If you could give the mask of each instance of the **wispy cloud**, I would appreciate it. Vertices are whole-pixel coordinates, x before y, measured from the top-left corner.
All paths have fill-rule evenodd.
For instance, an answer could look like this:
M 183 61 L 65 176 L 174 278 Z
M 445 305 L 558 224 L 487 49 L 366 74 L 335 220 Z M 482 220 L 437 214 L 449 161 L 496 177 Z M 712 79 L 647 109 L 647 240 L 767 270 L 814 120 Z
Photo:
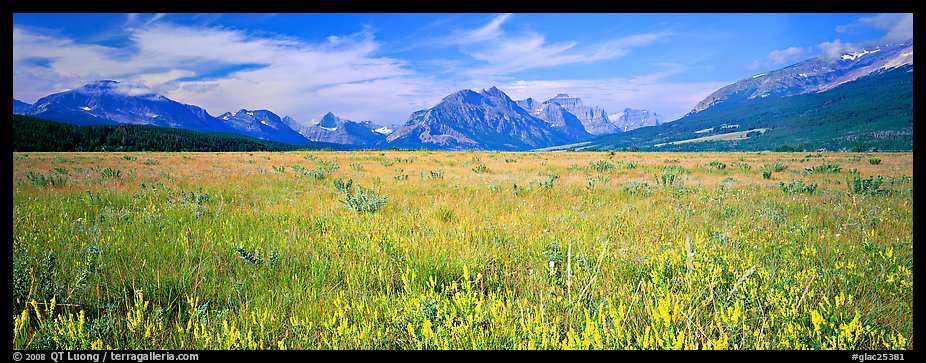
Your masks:
M 817 45 L 824 57 L 831 59 L 835 59 L 845 53 L 853 51 L 875 44 L 906 41 L 913 38 L 913 14 L 895 13 L 890 13 L 886 14 L 879 14 L 874 16 L 858 18 L 854 23 L 837 26 L 836 31 L 842 33 L 849 33 L 861 29 L 871 29 L 885 33 L 880 38 L 872 39 L 855 43 L 843 42 L 839 39 L 828 42 L 823 42 Z
M 894 42 L 907 40 L 913 38 L 913 14 L 893 13 L 887 13 L 869 17 L 864 17 L 860 18 L 855 22 L 837 27 L 837 31 L 841 33 L 846 33 L 861 28 L 869 28 L 885 32 L 885 35 L 879 40 L 886 42 Z
M 69 89 L 103 78 L 140 82 L 176 100 L 204 106 L 212 115 L 241 108 L 267 108 L 303 121 L 331 111 L 353 119 L 380 119 L 399 122 L 408 117 L 411 97 L 398 95 L 414 95 L 415 107 L 424 107 L 436 101 L 446 89 L 436 81 L 407 69 L 402 61 L 377 55 L 378 45 L 370 32 L 363 30 L 357 33 L 330 37 L 320 42 L 310 43 L 283 37 L 254 36 L 243 31 L 216 28 L 192 27 L 156 22 L 149 25 L 127 28 L 131 45 L 121 48 L 78 43 L 65 37 L 26 30 L 14 27 L 14 93 L 32 101 L 51 92 Z
M 489 23 L 482 27 L 474 30 L 463 33 L 462 36 L 455 37 L 457 44 L 466 44 L 485 41 L 500 38 L 503 34 L 500 26 L 511 17 L 511 14 L 502 14 L 492 19 Z
M 542 100 L 552 97 L 559 93 L 565 93 L 582 98 L 585 104 L 601 106 L 610 114 L 619 112 L 626 108 L 647 109 L 661 114 L 670 120 L 675 120 L 688 112 L 700 101 L 714 91 L 731 82 L 676 82 L 666 81 L 669 76 L 684 71 L 687 67 L 676 64 L 663 64 L 661 71 L 629 78 L 610 78 L 594 80 L 539 80 L 529 81 L 519 80 L 502 84 L 498 87 L 514 99 L 523 99 L 529 97 Z
M 648 108 L 671 117 L 683 115 L 702 98 L 725 83 L 721 82 L 674 83 L 666 80 L 671 75 L 687 71 L 687 65 L 662 62 L 656 72 L 633 77 L 592 80 L 526 80 L 515 75 L 523 70 L 612 59 L 627 54 L 632 48 L 652 44 L 670 37 L 672 33 L 641 33 L 588 44 L 572 41 L 550 42 L 541 34 L 528 31 L 510 32 L 505 27 L 514 15 L 503 14 L 494 17 L 481 26 L 459 33 L 453 45 L 467 55 L 462 58 L 444 61 L 432 58 L 430 68 L 454 68 L 452 74 L 432 73 L 424 74 L 404 60 L 384 56 L 371 28 L 365 27 L 352 34 L 339 34 L 313 41 L 219 27 L 178 25 L 152 15 L 126 16 L 132 21 L 124 30 L 125 38 L 119 47 L 79 42 L 55 32 L 13 26 L 14 96 L 30 103 L 50 93 L 75 88 L 98 79 L 115 79 L 131 85 L 131 92 L 155 91 L 178 101 L 202 106 L 215 115 L 244 108 L 264 108 L 305 122 L 330 111 L 350 119 L 400 123 L 412 112 L 432 106 L 445 96 L 460 89 L 498 86 L 515 98 L 545 98 L 564 91 L 584 98 L 588 104 L 601 105 L 613 113 L 626 107 Z
M 817 48 L 821 50 L 822 54 L 825 58 L 831 59 L 835 59 L 846 53 L 857 49 L 858 47 L 850 43 L 843 43 L 840 39 L 836 39 L 831 42 L 824 42 L 817 45 Z
M 810 53 L 810 50 L 802 47 L 793 46 L 788 48 L 770 51 L 766 59 L 759 60 L 755 60 L 747 66 L 747 69 L 754 70 L 771 66 L 779 66 L 789 62 L 798 61 L 805 57 L 806 54 Z
M 149 25 L 163 18 L 169 14 L 165 13 L 144 14 L 138 13 L 127 13 L 126 16 L 126 20 L 124 26 L 128 26 Z
M 429 45 L 456 46 L 463 53 L 476 62 L 460 69 L 453 69 L 453 71 L 462 71 L 462 75 L 474 78 L 508 75 L 526 70 L 581 63 L 588 63 L 608 60 L 626 55 L 631 48 L 647 45 L 670 37 L 673 32 L 659 32 L 635 34 L 623 37 L 590 44 L 582 44 L 575 41 L 549 42 L 544 35 L 527 30 L 518 32 L 507 31 L 502 27 L 513 15 L 503 14 L 493 17 L 487 24 L 474 29 L 453 31 L 449 36 L 441 37 L 439 41 L 426 41 Z
M 804 48 L 792 46 L 788 48 L 780 50 L 775 50 L 769 53 L 769 57 L 771 61 L 775 64 L 782 64 L 803 57 L 807 52 Z

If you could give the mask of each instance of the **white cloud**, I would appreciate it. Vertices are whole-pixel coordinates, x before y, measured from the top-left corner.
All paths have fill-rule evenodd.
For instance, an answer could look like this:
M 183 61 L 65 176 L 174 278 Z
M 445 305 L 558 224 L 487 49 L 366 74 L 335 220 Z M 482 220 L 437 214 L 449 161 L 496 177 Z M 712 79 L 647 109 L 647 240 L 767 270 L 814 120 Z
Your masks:
M 138 13 L 127 13 L 126 16 L 125 26 L 147 26 L 163 18 L 169 14 L 165 13 L 144 14 Z
M 856 50 L 857 48 L 856 46 L 850 43 L 843 43 L 839 38 L 831 42 L 823 42 L 816 46 L 822 51 L 824 57 L 830 59 L 837 59 L 842 55 L 849 52 Z
M 801 58 L 806 52 L 804 48 L 792 46 L 786 49 L 770 51 L 769 57 L 774 64 L 780 64 L 788 62 L 797 59 Z
M 482 27 L 473 31 L 466 33 L 461 37 L 456 38 L 458 43 L 470 43 L 483 41 L 497 38 L 502 35 L 501 25 L 511 17 L 511 14 L 502 14 L 492 19 L 489 23 Z
M 133 24 L 126 29 L 129 44 L 120 48 L 80 42 L 51 32 L 14 26 L 13 49 L 14 97 L 30 103 L 47 94 L 74 88 L 101 79 L 114 79 L 126 84 L 127 92 L 157 92 L 180 102 L 201 106 L 214 115 L 241 109 L 268 109 L 282 116 L 291 116 L 304 123 L 330 111 L 349 119 L 401 123 L 414 111 L 432 106 L 449 94 L 463 88 L 486 88 L 496 85 L 516 99 L 531 97 L 543 99 L 565 92 L 581 97 L 590 105 L 598 105 L 613 113 L 626 107 L 647 108 L 671 118 L 681 117 L 708 94 L 727 83 L 721 82 L 671 83 L 664 78 L 688 68 L 677 64 L 663 64 L 661 72 L 630 78 L 612 78 L 600 80 L 559 80 L 553 81 L 519 80 L 510 74 L 521 70 L 611 59 L 626 54 L 630 48 L 650 44 L 669 37 L 672 33 L 644 33 L 592 44 L 573 42 L 548 42 L 543 35 L 530 32 L 508 33 L 502 29 L 511 15 L 499 15 L 484 26 L 473 30 L 456 45 L 481 64 L 476 67 L 466 67 L 472 61 L 434 62 L 435 67 L 451 65 L 456 68 L 450 78 L 428 76 L 412 71 L 404 61 L 379 55 L 380 45 L 367 27 L 354 34 L 335 35 L 313 42 L 278 36 L 256 35 L 234 29 L 196 26 L 182 26 L 157 20 L 143 26 L 143 19 L 134 15 Z
M 166 72 L 161 72 L 145 74 L 140 74 L 134 77 L 136 79 L 145 84 L 158 85 L 167 84 L 182 78 L 192 77 L 196 75 L 196 72 L 184 69 L 173 69 Z
M 153 95 L 157 92 L 145 84 L 145 83 L 137 81 L 128 81 L 126 82 L 121 82 L 115 85 L 113 88 L 116 92 L 131 96 Z
M 447 86 L 407 69 L 402 61 L 376 55 L 378 46 L 370 32 L 364 30 L 354 34 L 332 37 L 318 43 L 310 43 L 283 37 L 260 37 L 236 30 L 153 23 L 147 26 L 127 28 L 130 44 L 122 49 L 78 42 L 53 34 L 14 27 L 14 95 L 29 103 L 50 93 L 71 89 L 99 79 L 114 79 L 124 82 L 138 82 L 175 100 L 204 107 L 213 115 L 242 108 L 265 108 L 303 121 L 331 111 L 348 118 L 402 122 L 416 107 L 435 102 L 448 92 Z
M 118 49 L 92 44 L 78 44 L 69 39 L 57 37 L 54 33 L 13 27 L 13 89 L 15 97 L 30 103 L 52 92 L 58 92 L 77 87 L 93 81 L 105 78 L 113 78 L 113 75 L 122 73 L 124 67 L 118 62 L 111 61 L 110 57 L 120 56 L 122 52 Z
M 801 60 L 804 56 L 810 52 L 808 49 L 800 47 L 793 46 L 788 48 L 770 51 L 766 59 L 759 60 L 755 60 L 745 67 L 750 70 L 757 70 L 761 68 L 766 68 L 772 66 L 779 66 L 786 63 Z
M 520 80 L 500 84 L 499 88 L 515 100 L 531 97 L 541 101 L 551 98 L 559 93 L 566 93 L 571 96 L 581 98 L 585 104 L 602 107 L 610 114 L 619 112 L 626 108 L 646 109 L 664 115 L 667 120 L 675 120 L 685 115 L 699 102 L 707 96 L 730 82 L 668 82 L 664 78 L 688 68 L 679 65 L 665 64 L 666 70 L 652 74 L 629 78 L 612 78 L 596 80 L 557 80 L 553 81 L 541 80 L 528 81 Z
M 458 46 L 461 52 L 478 61 L 476 65 L 454 70 L 461 71 L 463 75 L 473 78 L 481 78 L 506 75 L 526 70 L 579 63 L 589 63 L 613 59 L 627 54 L 630 48 L 647 45 L 671 36 L 672 32 L 641 33 L 597 43 L 584 45 L 574 41 L 569 41 L 550 43 L 544 35 L 529 31 L 516 33 L 503 31 L 502 26 L 512 15 L 504 14 L 495 17 L 487 24 L 479 28 L 466 31 L 458 31 L 437 41 L 425 40 L 421 44 L 445 46 Z
M 858 50 L 870 45 L 904 41 L 913 38 L 913 14 L 879 14 L 875 16 L 859 18 L 852 23 L 839 26 L 835 29 L 841 33 L 848 33 L 860 28 L 868 28 L 885 32 L 881 38 L 855 43 L 843 42 L 839 39 L 828 42 L 822 42 L 815 47 L 821 51 L 823 57 L 829 59 L 838 59 L 841 55 Z M 790 47 L 786 49 L 776 50 L 769 53 L 768 60 L 756 60 L 746 66 L 747 69 L 754 70 L 797 60 L 806 55 L 812 53 L 812 49 L 797 47 Z
M 829 42 L 824 42 L 817 45 L 817 48 L 821 50 L 823 57 L 830 59 L 837 59 L 842 55 L 871 45 L 905 41 L 913 38 L 913 14 L 891 13 L 889 14 L 880 14 L 873 16 L 860 18 L 854 22 L 849 24 L 839 26 L 835 29 L 841 33 L 848 33 L 860 28 L 869 28 L 884 32 L 883 36 L 877 39 L 873 39 L 856 43 L 844 43 L 839 39 Z
M 879 14 L 875 16 L 859 18 L 856 22 L 849 24 L 840 26 L 835 29 L 839 32 L 845 33 L 857 28 L 870 28 L 886 32 L 880 40 L 882 42 L 896 42 L 908 40 L 913 38 L 913 14 L 893 13 L 887 14 Z
M 168 14 L 165 13 L 156 13 L 152 18 L 147 21 L 146 20 L 146 25 L 150 24 L 162 18 Z

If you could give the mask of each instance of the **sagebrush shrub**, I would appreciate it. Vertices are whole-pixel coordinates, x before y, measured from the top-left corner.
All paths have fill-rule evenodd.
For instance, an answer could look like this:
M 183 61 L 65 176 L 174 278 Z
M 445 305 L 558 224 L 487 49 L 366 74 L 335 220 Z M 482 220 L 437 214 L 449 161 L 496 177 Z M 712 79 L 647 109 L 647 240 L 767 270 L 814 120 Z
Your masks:
M 335 188 L 343 194 L 343 199 L 340 200 L 342 204 L 357 212 L 375 212 L 386 204 L 388 196 L 384 195 L 379 195 L 375 189 L 368 189 L 358 184 L 353 183 L 352 178 L 345 182 L 339 178 L 334 181 Z

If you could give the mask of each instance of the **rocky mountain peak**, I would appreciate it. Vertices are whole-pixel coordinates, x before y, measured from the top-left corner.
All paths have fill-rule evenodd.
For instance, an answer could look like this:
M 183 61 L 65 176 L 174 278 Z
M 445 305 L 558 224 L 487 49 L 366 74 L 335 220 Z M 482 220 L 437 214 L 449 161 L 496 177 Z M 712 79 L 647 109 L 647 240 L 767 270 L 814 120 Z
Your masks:
M 477 93 L 469 90 L 458 91 L 445 98 L 438 104 L 428 109 L 414 112 L 407 122 L 387 137 L 388 144 L 400 147 L 426 147 L 456 150 L 481 149 L 486 150 L 524 150 L 578 141 L 577 137 L 563 131 L 564 127 L 555 127 L 543 120 L 532 115 L 513 101 L 503 92 L 495 87 Z
M 297 131 L 306 138 L 311 141 L 327 142 L 350 145 L 365 146 L 371 146 L 381 142 L 386 138 L 383 133 L 374 131 L 372 122 L 358 122 L 342 118 L 328 111 L 317 124 L 305 126 L 301 125 L 297 125 Z M 287 124 L 294 125 L 296 121 L 289 117 Z
M 497 88 L 493 86 L 487 90 L 483 90 L 480 94 L 484 96 L 490 100 L 497 103 L 500 102 L 507 103 L 514 102 L 503 92 Z
M 318 124 L 318 126 L 331 128 L 336 127 L 341 123 L 342 119 L 331 112 L 324 115 Z
M 542 103 L 545 104 L 557 104 L 561 106 L 566 110 L 576 116 L 581 122 L 586 132 L 596 135 L 615 133 L 621 129 L 611 124 L 605 110 L 596 106 L 586 106 L 581 99 L 577 97 L 571 97 L 565 93 L 559 93 L 554 97 Z

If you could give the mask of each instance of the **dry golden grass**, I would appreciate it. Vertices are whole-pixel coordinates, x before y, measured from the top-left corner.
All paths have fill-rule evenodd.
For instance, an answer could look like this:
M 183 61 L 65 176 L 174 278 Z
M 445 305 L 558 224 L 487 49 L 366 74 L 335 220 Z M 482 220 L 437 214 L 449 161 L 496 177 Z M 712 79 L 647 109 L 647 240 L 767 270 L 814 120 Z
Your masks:
M 543 348 L 684 349 L 911 349 L 912 343 L 912 159 L 911 153 L 680 153 L 355 151 L 351 152 L 231 153 L 14 153 L 14 342 L 16 349 L 190 349 L 333 349 Z M 386 204 L 374 213 L 358 213 L 342 204 L 343 195 L 334 186 L 333 179 L 350 180 L 387 197 Z M 854 195 L 846 184 L 853 176 L 885 176 L 878 192 Z M 36 184 L 28 173 L 67 177 L 65 186 Z M 817 184 L 814 193 L 788 192 L 779 183 Z M 812 174 L 805 169 L 827 163 L 840 164 L 841 172 Z M 766 163 L 788 166 L 763 179 Z M 323 175 L 313 172 L 333 164 L 338 168 Z M 119 177 L 103 177 L 105 168 L 118 171 Z M 878 166 L 868 163 L 870 156 L 882 159 Z

